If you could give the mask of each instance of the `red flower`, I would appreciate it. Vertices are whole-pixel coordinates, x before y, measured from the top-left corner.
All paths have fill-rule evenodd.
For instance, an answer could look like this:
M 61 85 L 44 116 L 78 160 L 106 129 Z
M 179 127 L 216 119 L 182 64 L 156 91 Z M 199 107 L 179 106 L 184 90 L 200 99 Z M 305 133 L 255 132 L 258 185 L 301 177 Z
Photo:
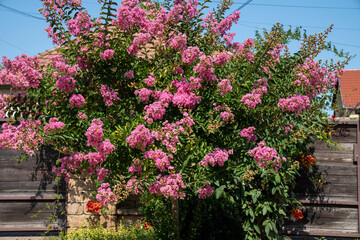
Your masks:
M 335 119 L 335 115 L 331 115 L 333 116 L 330 118 Z
M 300 209 L 296 209 L 294 208 L 290 210 L 290 213 L 298 220 L 304 219 L 303 218 L 303 214 L 301 210 Z
M 314 160 L 313 156 L 309 155 L 307 156 L 302 156 L 300 160 L 301 164 L 305 167 L 308 168 L 309 166 L 314 164 L 315 162 L 315 158 Z
M 94 212 L 99 213 L 102 205 L 101 204 L 97 202 L 93 202 L 91 199 L 90 202 L 89 200 L 86 206 L 87 212 L 91 212 L 92 213 Z

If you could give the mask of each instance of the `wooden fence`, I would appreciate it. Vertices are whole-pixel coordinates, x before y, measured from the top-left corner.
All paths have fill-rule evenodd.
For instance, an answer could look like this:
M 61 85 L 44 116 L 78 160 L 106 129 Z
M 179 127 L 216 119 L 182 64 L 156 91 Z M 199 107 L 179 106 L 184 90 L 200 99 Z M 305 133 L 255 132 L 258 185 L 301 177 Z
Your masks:
M 296 189 L 297 196 L 303 204 L 304 219 L 300 221 L 291 218 L 287 220 L 283 230 L 286 234 L 299 237 L 304 236 L 351 237 L 360 237 L 359 181 L 360 181 L 358 158 L 360 154 L 359 127 L 359 121 L 339 121 L 334 128 L 333 139 L 341 144 L 341 149 L 331 149 L 323 143 L 317 142 L 310 146 L 318 163 L 310 173 L 303 171 L 299 179 Z M 43 149 L 35 156 L 27 159 L 20 163 L 14 159 L 19 157 L 19 153 L 12 150 L 0 149 L 0 236 L 10 234 L 25 232 L 44 232 L 50 222 L 49 218 L 54 211 L 58 213 L 64 210 L 71 209 L 80 204 L 75 204 L 65 197 L 57 203 L 57 211 L 46 206 L 55 202 L 54 193 L 66 193 L 66 185 L 63 181 L 59 184 L 54 184 L 54 176 L 51 169 L 58 157 L 57 153 L 48 149 Z M 132 202 L 123 203 L 117 211 L 116 221 L 124 216 L 133 219 L 139 218 L 138 203 Z M 66 227 L 66 218 L 63 214 L 52 226 L 52 231 L 57 231 Z M 68 213 L 74 215 L 79 214 L 86 216 L 84 209 L 80 210 L 76 209 L 73 213 Z M 38 217 L 30 217 L 36 214 Z M 43 210 L 40 214 L 38 210 Z
M 0 149 L 0 237 L 9 234 L 14 235 L 26 232 L 43 233 L 51 225 L 50 231 L 57 231 L 64 228 L 65 225 L 66 215 L 59 214 L 65 210 L 65 198 L 61 198 L 59 201 L 55 201 L 54 194 L 59 193 L 65 194 L 65 183 L 61 181 L 58 185 L 54 181 L 54 175 L 52 172 L 52 167 L 58 157 L 58 153 L 49 149 L 43 148 L 34 157 L 30 157 L 21 162 L 15 160 L 21 156 L 18 151 L 5 149 Z M 59 218 L 54 222 L 49 219 L 54 212 Z
M 356 121 L 335 121 L 336 125 L 332 130 L 333 140 L 340 143 L 340 149 L 336 148 L 332 149 L 328 147 L 325 143 L 317 142 L 309 147 L 312 151 L 317 163 L 310 173 L 303 171 L 299 179 L 295 190 L 297 197 L 303 205 L 304 218 L 300 221 L 292 218 L 288 219 L 284 228 L 285 232 L 290 235 L 307 236 L 348 237 L 355 238 L 360 236 L 360 232 L 359 183 L 360 180 L 358 159 L 359 153 L 359 123 L 357 119 Z

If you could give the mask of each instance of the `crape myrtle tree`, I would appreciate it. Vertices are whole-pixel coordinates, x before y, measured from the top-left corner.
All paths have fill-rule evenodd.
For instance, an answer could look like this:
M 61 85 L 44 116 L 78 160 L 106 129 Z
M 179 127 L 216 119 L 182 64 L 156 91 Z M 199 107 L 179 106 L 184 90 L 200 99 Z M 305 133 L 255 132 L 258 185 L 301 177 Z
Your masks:
M 111 0 L 99 1 L 102 11 L 99 18 L 92 19 L 79 0 L 43 0 L 41 12 L 50 25 L 45 29 L 55 45 L 60 45 L 59 54 L 42 66 L 37 57 L 19 56 L 13 60 L 3 57 L 0 82 L 11 86 L 15 94 L 1 96 L 1 115 L 11 116 L 11 121 L 3 124 L 0 143 L 1 147 L 22 150 L 31 156 L 42 146 L 51 146 L 62 154 L 53 170 L 67 181 L 72 175 L 83 174 L 97 181 L 96 200 L 102 205 L 114 204 L 124 199 L 129 193 L 143 196 L 144 213 L 162 238 L 200 238 L 270 239 L 279 238 L 282 224 L 294 199 L 290 193 L 297 170 L 297 159 L 306 153 L 306 145 L 326 124 L 322 110 L 326 102 L 326 93 L 334 87 L 344 63 L 321 62 L 314 59 L 324 49 L 328 49 L 325 40 L 332 27 L 321 33 L 308 36 L 297 29 L 285 31 L 280 24 L 252 39 L 247 39 L 242 43 L 232 41 L 235 34 L 228 31 L 237 22 L 241 13 L 237 11 L 225 17 L 225 12 L 231 4 L 226 0 L 221 2 L 215 11 L 202 15 L 208 1 L 199 4 L 196 0 L 166 2 L 161 5 L 148 1 L 140 3 L 136 0 L 123 0 L 120 5 Z M 301 40 L 301 47 L 295 54 L 290 53 L 287 44 L 292 40 Z

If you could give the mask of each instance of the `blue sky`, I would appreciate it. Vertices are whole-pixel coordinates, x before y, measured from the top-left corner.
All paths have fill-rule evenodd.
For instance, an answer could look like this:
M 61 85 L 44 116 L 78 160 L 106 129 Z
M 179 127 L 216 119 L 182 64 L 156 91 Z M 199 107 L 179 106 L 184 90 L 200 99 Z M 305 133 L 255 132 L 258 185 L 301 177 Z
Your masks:
M 237 25 L 233 27 L 232 31 L 238 33 L 234 40 L 241 41 L 250 37 L 254 37 L 255 30 L 260 30 L 264 28 L 269 28 L 274 24 L 279 22 L 285 26 L 303 26 L 309 34 L 322 31 L 333 23 L 334 28 L 328 39 L 337 45 L 338 48 L 342 48 L 352 54 L 359 55 L 346 67 L 349 69 L 360 69 L 360 0 L 304 0 L 300 1 L 292 0 L 252 0 L 250 3 L 241 9 L 240 19 Z M 43 30 L 48 24 L 44 21 L 27 15 L 27 14 L 38 17 L 43 17 L 37 12 L 41 5 L 41 0 L 0 0 L 0 57 L 5 56 L 12 58 L 23 53 L 33 56 L 53 47 L 51 40 L 47 38 L 47 34 Z M 94 17 L 99 11 L 99 6 L 96 0 L 83 0 L 83 4 Z M 244 0 L 235 0 L 234 4 L 228 12 L 231 13 L 248 1 Z M 216 6 L 217 0 L 211 4 L 210 9 Z M 329 54 L 323 54 L 322 57 L 331 58 Z

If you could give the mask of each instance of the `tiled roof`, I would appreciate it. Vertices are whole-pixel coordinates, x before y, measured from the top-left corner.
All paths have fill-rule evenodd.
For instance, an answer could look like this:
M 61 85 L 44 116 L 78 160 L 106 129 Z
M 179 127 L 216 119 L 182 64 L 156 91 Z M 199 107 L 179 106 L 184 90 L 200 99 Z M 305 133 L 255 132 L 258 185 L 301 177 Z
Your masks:
M 59 51 L 60 47 L 57 46 L 42 53 L 39 53 L 37 56 L 40 61 L 41 64 L 44 65 L 48 62 L 49 62 L 50 58 L 57 55 L 59 55 L 61 54 L 57 51 Z
M 342 100 L 342 107 L 347 108 L 353 108 L 355 107 L 360 108 L 360 69 L 355 69 L 357 70 L 345 70 L 343 74 L 341 75 L 340 82 L 339 87 L 340 85 L 340 92 Z

